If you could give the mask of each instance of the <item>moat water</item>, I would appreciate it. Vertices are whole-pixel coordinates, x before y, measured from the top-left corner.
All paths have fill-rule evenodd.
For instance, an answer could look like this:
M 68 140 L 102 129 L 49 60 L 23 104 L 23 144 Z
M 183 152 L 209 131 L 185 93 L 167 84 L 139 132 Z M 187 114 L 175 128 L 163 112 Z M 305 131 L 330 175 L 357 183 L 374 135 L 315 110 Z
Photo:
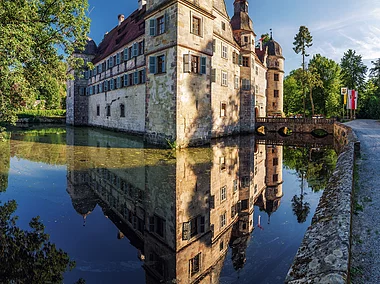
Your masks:
M 12 131 L 10 141 L 0 142 L 0 201 L 16 200 L 18 205 L 15 214 L 19 216 L 17 224 L 21 229 L 29 229 L 28 224 L 33 217 L 40 216 L 52 243 L 67 253 L 76 263 L 75 268 L 64 275 L 65 283 L 74 283 L 81 277 L 88 283 L 200 283 L 283 283 L 287 272 L 306 231 L 327 181 L 335 166 L 337 156 L 332 146 L 323 148 L 305 145 L 301 147 L 268 145 L 253 136 L 243 136 L 213 141 L 210 146 L 176 151 L 159 149 L 145 145 L 141 139 L 123 134 L 88 128 L 44 128 Z

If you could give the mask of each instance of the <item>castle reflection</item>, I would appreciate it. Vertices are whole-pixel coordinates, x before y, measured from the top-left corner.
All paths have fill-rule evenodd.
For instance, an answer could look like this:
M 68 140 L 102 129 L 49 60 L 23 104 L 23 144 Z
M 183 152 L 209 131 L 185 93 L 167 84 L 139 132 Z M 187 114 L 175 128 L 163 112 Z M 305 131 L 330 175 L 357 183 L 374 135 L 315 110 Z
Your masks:
M 255 143 L 255 138 L 251 136 L 232 138 L 214 141 L 210 147 L 176 151 L 152 149 L 143 149 L 143 143 L 136 141 L 123 141 L 123 145 L 130 143 L 129 147 L 120 148 L 119 141 L 95 132 L 86 135 L 88 149 L 83 149 L 75 145 L 81 144 L 84 136 L 77 138 L 75 130 L 67 129 L 67 190 L 71 197 L 73 206 L 78 213 L 83 216 L 84 226 L 97 204 L 101 207 L 105 216 L 113 222 L 120 232 L 114 238 L 128 238 L 137 251 L 137 255 L 145 271 L 146 283 L 219 283 L 219 277 L 229 246 L 232 250 L 232 263 L 236 270 L 243 268 L 246 260 L 245 252 L 252 232 L 256 226 L 261 226 L 258 220 L 253 220 L 253 213 L 255 204 L 269 216 L 279 208 L 282 195 L 282 175 L 283 151 L 282 146 L 261 145 Z

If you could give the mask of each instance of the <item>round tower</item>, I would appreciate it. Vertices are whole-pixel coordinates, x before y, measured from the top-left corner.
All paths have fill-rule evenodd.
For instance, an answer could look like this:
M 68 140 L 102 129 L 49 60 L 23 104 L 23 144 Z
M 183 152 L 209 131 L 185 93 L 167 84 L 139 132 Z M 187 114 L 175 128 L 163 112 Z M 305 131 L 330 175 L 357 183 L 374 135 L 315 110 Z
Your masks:
M 272 38 L 264 45 L 267 50 L 267 69 L 268 67 L 267 76 L 267 116 L 272 117 L 283 117 L 283 92 L 284 70 L 284 63 L 285 59 L 282 54 L 282 47 Z

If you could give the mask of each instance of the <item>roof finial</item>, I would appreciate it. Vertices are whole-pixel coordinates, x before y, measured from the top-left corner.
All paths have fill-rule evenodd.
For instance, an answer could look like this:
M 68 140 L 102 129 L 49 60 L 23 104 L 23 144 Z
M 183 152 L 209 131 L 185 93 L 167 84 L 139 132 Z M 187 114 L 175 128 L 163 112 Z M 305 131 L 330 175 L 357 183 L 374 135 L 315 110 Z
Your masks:
M 272 28 L 270 28 L 270 40 L 273 40 L 273 35 Z

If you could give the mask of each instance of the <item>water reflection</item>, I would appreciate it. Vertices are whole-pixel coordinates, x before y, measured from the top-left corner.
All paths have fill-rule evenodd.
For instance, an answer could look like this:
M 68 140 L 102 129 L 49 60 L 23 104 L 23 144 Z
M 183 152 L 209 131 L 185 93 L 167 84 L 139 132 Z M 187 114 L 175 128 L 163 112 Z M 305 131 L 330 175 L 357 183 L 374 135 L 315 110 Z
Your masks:
M 67 183 L 66 190 L 71 200 L 72 206 L 81 218 L 80 228 L 86 229 L 94 222 L 100 222 L 94 216 L 99 205 L 103 215 L 116 225 L 117 232 L 111 232 L 115 241 L 128 240 L 135 247 L 137 260 L 144 269 L 146 283 L 207 283 L 219 283 L 219 279 L 231 275 L 231 271 L 226 271 L 226 264 L 239 273 L 244 270 L 249 276 L 235 283 L 252 283 L 252 274 L 245 267 L 254 265 L 261 257 L 252 257 L 252 233 L 254 229 L 261 231 L 273 221 L 281 220 L 277 214 L 283 202 L 283 168 L 292 169 L 301 181 L 300 192 L 288 190 L 287 194 L 293 196 L 293 219 L 304 222 L 315 206 L 317 198 L 305 195 L 308 185 L 315 191 L 323 188 L 334 165 L 334 150 L 315 147 L 293 147 L 258 143 L 253 136 L 238 137 L 214 141 L 210 147 L 188 149 L 176 151 L 148 148 L 140 139 L 88 128 L 69 128 L 58 130 L 46 130 L 41 136 L 39 132 L 13 133 L 11 146 L 0 146 L 9 150 L 0 152 L 5 163 L 0 164 L 0 173 L 9 173 L 9 156 L 52 165 L 67 165 Z M 281 283 L 299 244 L 299 241 L 288 255 L 289 259 L 283 266 L 285 271 L 277 283 Z M 91 234 L 80 230 L 72 224 L 68 230 L 74 234 Z M 84 235 L 102 245 L 100 234 Z M 113 275 L 113 284 L 121 280 L 126 278 Z M 296 233 L 302 238 L 304 227 Z M 66 238 L 66 242 L 76 242 L 75 238 Z M 255 205 L 259 212 L 254 219 Z M 269 236 L 271 228 L 265 228 Z M 222 283 L 233 283 L 230 279 Z
M 8 186 L 8 177 L 10 165 L 10 140 L 0 140 L 0 192 L 2 192 L 6 190 Z
M 232 262 L 236 270 L 242 269 L 246 260 L 245 253 L 254 226 L 253 213 L 255 204 L 270 215 L 279 208 L 282 195 L 282 146 L 256 145 L 254 137 L 240 137 L 215 141 L 210 148 L 187 149 L 175 152 L 175 159 L 170 155 L 171 151 L 155 150 L 136 150 L 136 145 L 132 149 L 120 148 L 106 137 L 94 135 L 87 136 L 97 147 L 84 150 L 68 146 L 67 151 L 68 164 L 67 187 L 75 209 L 83 218 L 84 226 L 87 217 L 98 203 L 102 208 L 104 213 L 118 226 L 119 232 L 117 238 L 128 237 L 137 249 L 139 258 L 146 273 L 146 283 L 168 283 L 175 280 L 179 283 L 206 282 L 217 283 L 229 245 L 232 249 Z M 75 140 L 75 134 L 71 130 L 66 134 L 71 144 L 78 144 Z

